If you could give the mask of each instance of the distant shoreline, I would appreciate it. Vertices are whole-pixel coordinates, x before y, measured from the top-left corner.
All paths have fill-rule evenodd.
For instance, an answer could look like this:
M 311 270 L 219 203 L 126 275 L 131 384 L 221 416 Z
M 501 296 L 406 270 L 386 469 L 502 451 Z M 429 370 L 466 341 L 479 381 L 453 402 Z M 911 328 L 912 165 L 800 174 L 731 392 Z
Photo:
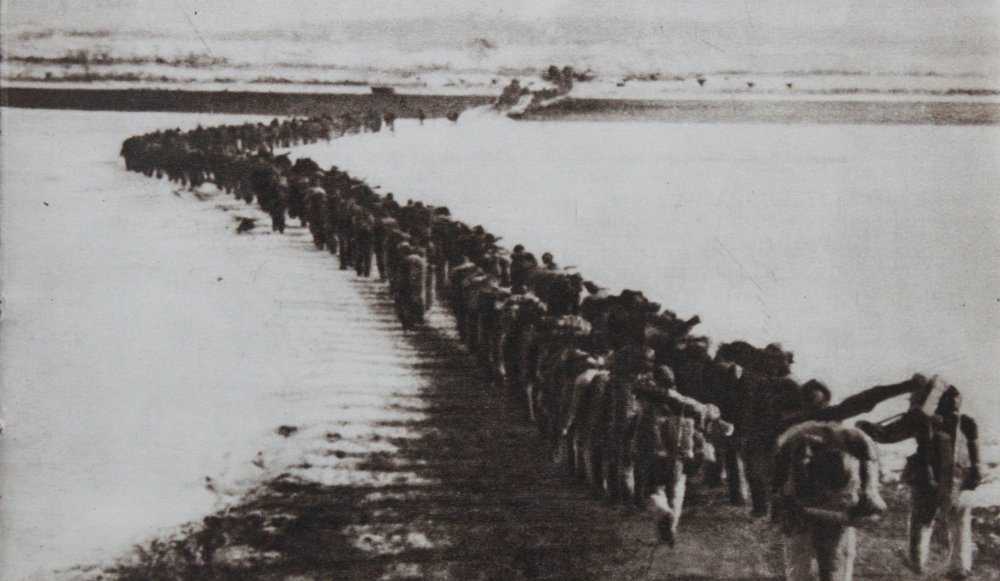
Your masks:
M 150 89 L 95 89 L 91 88 L 59 89 L 16 87 L 4 87 L 0 92 L 0 104 L 6 107 L 48 109 L 63 109 L 97 111 L 160 112 L 283 115 L 364 114 L 371 110 L 392 110 L 400 117 L 417 117 L 420 109 L 429 117 L 445 117 L 449 112 L 489 104 L 493 97 L 469 95 L 376 95 L 368 93 L 311 93 Z
M 572 119 L 577 120 L 650 120 L 655 121 L 739 123 L 743 122 L 792 124 L 805 123 L 828 124 L 987 125 L 1000 124 L 1000 103 L 979 101 L 908 101 L 755 99 L 667 100 L 568 99 L 526 115 L 523 119 L 534 120 Z
M 747 99 L 691 99 L 657 100 L 593 98 L 571 98 L 523 116 L 524 120 L 607 120 L 675 122 L 758 123 L 990 125 L 1000 124 L 1000 102 L 982 101 L 914 101 Z M 427 117 L 443 117 L 451 112 L 489 104 L 493 98 L 485 95 L 451 95 L 290 92 L 224 91 L 165 89 L 125 89 L 4 87 L 0 92 L 0 104 L 6 107 L 51 109 L 218 113 L 280 115 L 364 114 L 371 110 L 392 111 L 399 117 L 416 117 L 421 109 Z

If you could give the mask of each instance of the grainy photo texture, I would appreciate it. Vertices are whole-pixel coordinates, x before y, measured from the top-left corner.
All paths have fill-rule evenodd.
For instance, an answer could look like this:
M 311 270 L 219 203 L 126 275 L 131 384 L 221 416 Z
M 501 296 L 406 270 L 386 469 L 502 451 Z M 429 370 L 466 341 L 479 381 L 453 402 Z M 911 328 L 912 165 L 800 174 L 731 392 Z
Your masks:
M 1000 5 L 997 0 L 765 1 L 427 0 L 6 0 L 0 7 L 0 333 L 0 579 L 85 579 L 821 580 L 1000 579 Z

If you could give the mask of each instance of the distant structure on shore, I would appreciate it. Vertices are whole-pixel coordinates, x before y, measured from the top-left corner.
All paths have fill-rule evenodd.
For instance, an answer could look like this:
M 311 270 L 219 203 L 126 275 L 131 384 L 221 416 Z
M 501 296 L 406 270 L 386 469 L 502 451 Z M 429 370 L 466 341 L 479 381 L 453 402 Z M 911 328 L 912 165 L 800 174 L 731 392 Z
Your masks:
M 589 81 L 593 78 L 593 74 L 589 72 L 578 73 L 570 66 L 565 66 L 561 69 L 555 65 L 551 65 L 539 77 L 549 85 L 542 88 L 533 90 L 527 86 L 522 86 L 519 79 L 515 78 L 503 89 L 500 95 L 494 102 L 493 107 L 498 110 L 506 112 L 508 116 L 516 118 L 521 117 L 527 113 L 549 106 L 568 97 L 573 88 L 575 82 Z

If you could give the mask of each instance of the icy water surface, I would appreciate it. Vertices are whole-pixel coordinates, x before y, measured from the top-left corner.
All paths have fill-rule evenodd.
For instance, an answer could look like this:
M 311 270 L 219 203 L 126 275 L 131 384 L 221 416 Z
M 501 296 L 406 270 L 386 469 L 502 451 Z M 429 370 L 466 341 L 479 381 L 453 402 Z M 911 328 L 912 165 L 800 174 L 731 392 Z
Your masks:
M 300 236 L 234 235 L 235 219 L 218 205 L 236 205 L 228 196 L 203 202 L 187 191 L 175 196 L 170 185 L 126 171 L 117 156 L 122 140 L 130 135 L 170 127 L 243 122 L 235 116 L 3 110 L 3 267 L 2 416 L 6 429 L 0 445 L 0 539 L 0 579 L 19 579 L 40 570 L 39 579 L 51 579 L 51 569 L 123 557 L 132 545 L 164 534 L 164 529 L 197 519 L 308 457 L 310 443 L 323 438 L 322 423 L 354 421 L 362 424 L 401 419 L 386 412 L 385 397 L 417 389 L 416 379 L 400 367 L 414 356 L 394 342 L 394 321 L 373 321 L 363 297 L 345 284 L 331 257 Z M 379 336 L 339 338 L 330 330 L 349 324 L 386 329 Z M 370 389 L 345 396 L 343 387 L 361 378 Z M 293 472 L 306 479 L 339 475 L 301 469 Z M 283 425 L 299 428 L 295 437 L 285 439 L 276 430 Z
M 717 341 L 742 338 L 759 343 L 781 341 L 795 352 L 798 375 L 825 379 L 838 394 L 919 372 L 945 374 L 964 389 L 971 411 L 987 425 L 1000 409 L 997 357 L 1000 340 L 1000 196 L 1000 129 L 993 127 L 750 125 L 516 122 L 468 113 L 457 123 L 400 121 L 396 134 L 363 135 L 298 150 L 326 164 L 335 163 L 404 199 L 408 196 L 450 206 L 454 214 L 540 252 L 547 250 L 606 286 L 639 288 L 685 317 L 698 312 L 706 322 L 699 329 Z M 400 363 L 413 356 L 392 340 L 392 321 L 384 322 L 386 337 L 345 344 L 330 337 L 347 298 L 336 294 L 332 261 L 302 239 L 232 235 L 232 219 L 213 202 L 174 196 L 169 186 L 125 171 L 117 155 L 122 138 L 158 128 L 234 122 L 235 117 L 3 110 L 3 402 L 1 578 L 119 555 L 131 544 L 203 514 L 309 452 L 275 434 L 276 426 L 334 421 L 347 413 L 328 389 L 330 378 L 373 377 L 357 360 Z M 406 374 L 377 379 L 403 391 L 417 388 Z

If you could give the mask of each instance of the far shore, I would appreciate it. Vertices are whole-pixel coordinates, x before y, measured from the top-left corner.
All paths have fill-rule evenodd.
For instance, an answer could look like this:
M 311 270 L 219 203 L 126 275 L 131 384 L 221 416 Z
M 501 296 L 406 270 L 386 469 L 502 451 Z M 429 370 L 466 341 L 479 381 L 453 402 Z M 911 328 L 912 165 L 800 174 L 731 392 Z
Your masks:
M 881 100 L 846 98 L 825 100 L 757 97 L 724 99 L 683 98 L 658 100 L 597 98 L 569 98 L 524 116 L 523 120 L 610 120 L 676 122 L 857 124 L 984 125 L 1000 124 L 1000 101 L 966 99 L 946 100 Z M 428 117 L 443 117 L 451 113 L 490 104 L 494 97 L 480 94 L 384 94 L 336 92 L 236 91 L 129 88 L 7 87 L 0 89 L 0 104 L 7 107 L 48 109 L 181 112 L 281 115 L 361 115 L 373 110 L 394 112 L 398 117 L 415 118 L 421 111 Z

